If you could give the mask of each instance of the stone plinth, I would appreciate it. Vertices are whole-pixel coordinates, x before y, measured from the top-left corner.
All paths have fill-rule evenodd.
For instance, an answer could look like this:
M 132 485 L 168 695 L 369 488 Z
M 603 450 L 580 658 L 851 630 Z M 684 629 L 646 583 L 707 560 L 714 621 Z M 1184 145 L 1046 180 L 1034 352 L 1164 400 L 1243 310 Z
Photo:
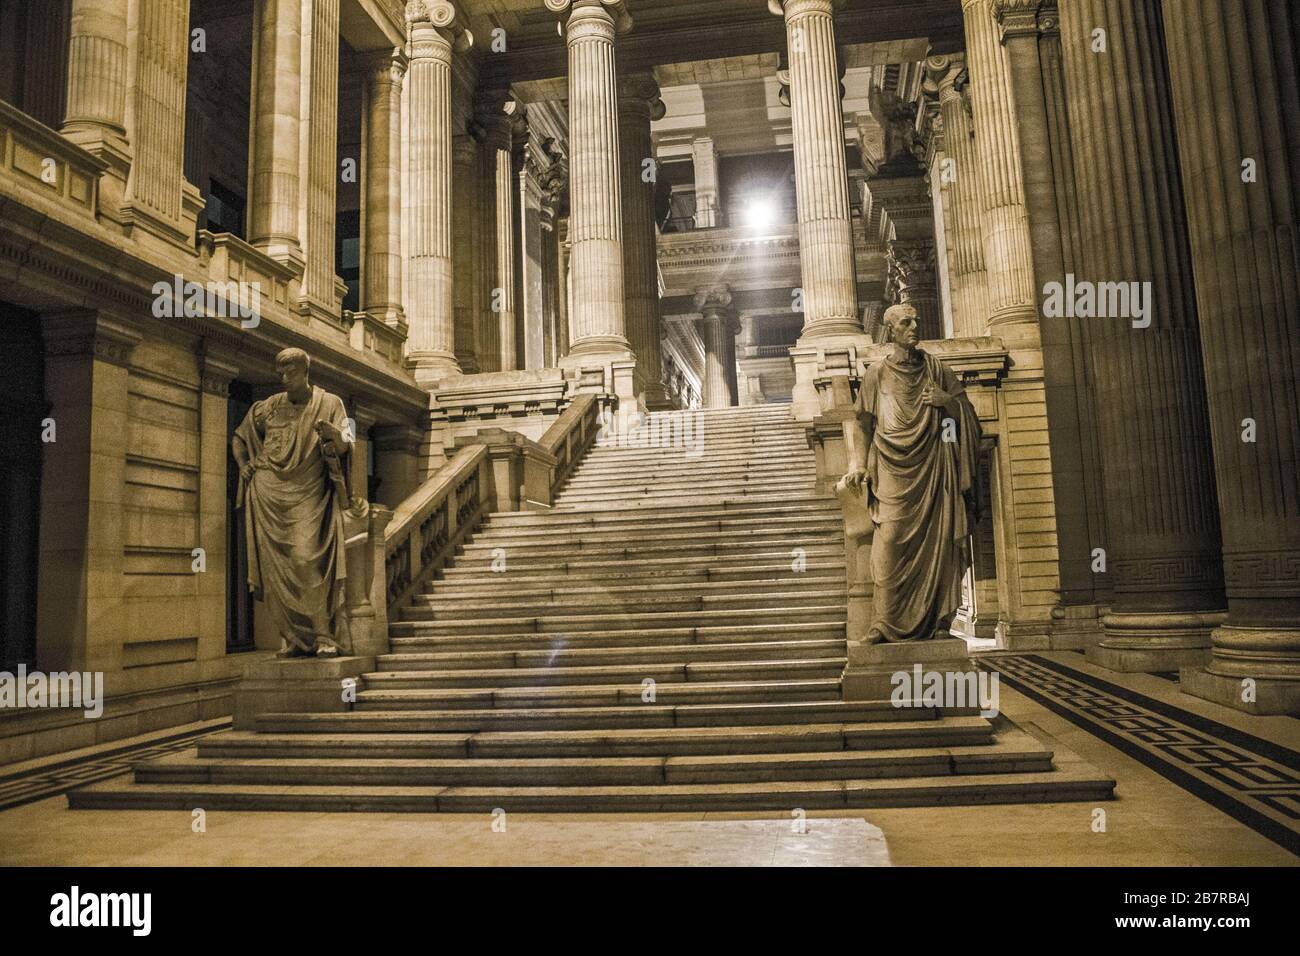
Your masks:
M 844 700 L 890 700 L 895 689 L 894 675 L 901 672 L 908 674 L 907 688 L 911 688 L 914 665 L 920 664 L 923 672 L 967 672 L 973 670 L 966 642 L 957 637 L 914 642 L 865 644 L 851 639 L 848 644 L 848 662 L 842 678 L 842 695 Z M 911 700 L 910 690 L 906 699 Z
M 248 666 L 234 693 L 234 730 L 254 730 L 257 716 L 264 713 L 340 713 L 350 711 L 353 705 L 346 698 L 355 698 L 355 691 L 345 695 L 345 681 L 359 679 L 361 675 L 375 668 L 375 657 L 337 657 L 333 658 L 271 659 L 256 661 Z

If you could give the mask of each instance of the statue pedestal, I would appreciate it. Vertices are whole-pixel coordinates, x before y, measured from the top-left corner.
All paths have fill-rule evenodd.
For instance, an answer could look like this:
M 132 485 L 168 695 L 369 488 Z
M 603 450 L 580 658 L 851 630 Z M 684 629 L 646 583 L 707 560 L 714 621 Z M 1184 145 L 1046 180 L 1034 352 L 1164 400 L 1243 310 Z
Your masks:
M 346 712 L 352 709 L 350 701 L 355 699 L 355 683 L 350 693 L 346 693 L 348 680 L 358 681 L 362 674 L 375 669 L 375 657 L 353 657 L 256 660 L 248 666 L 234 693 L 234 730 L 254 730 L 256 718 L 261 713 L 319 713 Z
M 901 672 L 907 675 L 907 700 L 911 700 L 914 666 L 920 664 L 922 672 L 969 672 L 974 670 L 965 641 L 956 638 L 912 642 L 867 644 L 851 640 L 848 644 L 848 662 L 842 677 L 842 696 L 844 700 L 891 700 L 897 685 L 894 675 Z

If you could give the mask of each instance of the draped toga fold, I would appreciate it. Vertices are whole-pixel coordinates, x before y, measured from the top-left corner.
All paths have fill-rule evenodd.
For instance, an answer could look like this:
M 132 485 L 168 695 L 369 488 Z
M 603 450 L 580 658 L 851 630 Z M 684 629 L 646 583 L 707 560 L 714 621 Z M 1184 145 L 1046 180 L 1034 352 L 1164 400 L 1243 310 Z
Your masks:
M 309 400 L 297 405 L 283 392 L 254 403 L 234 434 L 244 443 L 255 470 L 249 481 L 240 480 L 237 505 L 243 505 L 248 545 L 248 586 L 255 596 L 264 601 L 285 644 L 310 653 L 319 645 L 331 645 L 347 652 L 347 628 L 342 619 L 345 599 L 344 512 L 347 506 L 331 481 L 315 423 L 326 420 L 346 432 L 347 420 L 342 400 L 314 385 Z
M 871 366 L 864 376 L 857 400 L 857 412 L 868 441 L 866 478 L 861 485 L 873 526 L 871 569 L 874 584 L 872 626 L 891 642 L 931 639 L 946 626 L 961 600 L 961 581 L 970 563 L 969 538 L 976 520 L 980 427 L 977 415 L 957 378 L 940 360 L 918 349 L 914 362 L 889 357 Z M 923 403 L 921 397 L 927 384 L 952 396 L 943 408 Z

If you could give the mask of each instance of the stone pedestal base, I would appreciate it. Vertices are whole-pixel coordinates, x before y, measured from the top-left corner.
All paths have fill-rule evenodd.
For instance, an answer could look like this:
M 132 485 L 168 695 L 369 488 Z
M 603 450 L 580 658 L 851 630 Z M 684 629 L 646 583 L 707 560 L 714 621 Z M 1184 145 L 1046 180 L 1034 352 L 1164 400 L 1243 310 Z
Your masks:
M 869 645 L 851 641 L 848 645 L 848 662 L 842 678 L 842 696 L 844 700 L 890 700 L 898 683 L 893 676 L 900 672 L 909 676 L 905 688 L 911 688 L 914 665 L 920 664 L 923 672 L 965 672 L 973 670 L 965 641 L 956 638 L 900 643 L 881 643 Z M 910 690 L 906 695 L 907 701 L 912 697 Z
M 1300 716 L 1300 679 L 1245 678 L 1214 673 L 1207 668 L 1185 667 L 1180 670 L 1180 689 L 1183 693 L 1254 715 L 1283 715 Z M 1254 682 L 1250 685 L 1246 684 L 1247 679 Z
M 1065 650 L 1086 649 L 1100 642 L 1104 637 L 1098 605 L 1093 604 L 1085 605 L 1059 605 L 1053 609 L 1049 635 L 1049 645 L 1051 650 Z
M 375 657 L 338 657 L 332 658 L 270 659 L 253 662 L 247 668 L 234 693 L 233 727 L 237 730 L 253 730 L 258 714 L 289 712 L 330 713 L 350 711 L 354 694 L 345 694 L 345 682 L 375 669 Z
M 1224 621 L 1224 612 L 1184 613 L 1108 614 L 1102 619 L 1103 635 L 1100 641 L 1086 650 L 1089 663 L 1119 672 L 1158 672 L 1175 671 L 1184 666 L 1197 666 L 1207 663 L 1210 653 L 1210 632 Z

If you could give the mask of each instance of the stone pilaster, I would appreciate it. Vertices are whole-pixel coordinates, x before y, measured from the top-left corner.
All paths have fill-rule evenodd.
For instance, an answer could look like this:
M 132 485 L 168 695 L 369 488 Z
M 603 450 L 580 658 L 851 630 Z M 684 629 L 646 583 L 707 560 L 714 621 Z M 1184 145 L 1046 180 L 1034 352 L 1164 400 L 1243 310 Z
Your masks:
M 128 0 L 73 0 L 68 48 L 68 79 L 65 118 L 61 130 L 69 139 L 110 164 L 101 184 L 101 207 L 115 218 L 122 200 L 131 160 L 131 149 L 126 137 L 126 107 L 128 52 L 127 40 Z
M 1183 691 L 1252 713 L 1300 715 L 1300 360 L 1300 261 L 1297 256 L 1297 197 L 1300 187 L 1300 90 L 1295 69 L 1296 13 L 1285 4 L 1225 2 L 1221 0 L 1174 0 L 1162 6 L 1182 174 L 1197 185 L 1185 195 L 1220 509 L 1228 616 L 1225 625 L 1212 632 L 1213 654 L 1206 668 L 1182 670 Z
M 661 324 L 657 259 L 657 231 L 654 212 L 654 178 L 645 174 L 655 163 L 650 123 L 664 117 L 665 111 L 658 84 L 650 72 L 623 76 L 619 99 L 620 154 L 623 159 L 623 253 L 626 308 L 627 336 L 637 360 L 637 389 L 650 409 L 669 408 L 672 404 L 662 383 Z
M 85 310 L 42 316 L 41 329 L 45 344 L 45 395 L 56 430 L 55 440 L 43 444 L 41 514 L 58 516 L 57 520 L 41 521 L 37 623 L 41 665 L 44 670 L 116 670 L 125 628 L 123 585 L 125 530 L 123 526 L 129 370 L 132 352 L 141 339 L 139 332 L 101 313 Z
M 299 231 L 306 243 L 301 308 L 321 318 L 337 322 L 340 314 L 335 261 L 338 166 L 337 148 L 339 71 L 339 0 L 312 0 L 307 49 L 308 60 L 304 71 L 307 78 L 306 163 L 305 199 L 300 212 L 304 218 Z
M 446 0 L 414 0 L 406 5 L 410 29 L 408 161 L 411 220 L 408 225 L 407 261 L 412 273 L 409 284 L 411 299 L 405 306 L 409 331 L 407 361 L 419 383 L 428 387 L 462 372 L 456 356 L 456 317 L 453 272 L 452 211 L 453 179 L 451 99 L 451 72 L 453 45 L 467 46 L 469 41 L 454 6 Z
M 480 325 L 476 308 L 476 279 L 475 270 L 480 242 L 478 196 L 479 146 L 471 136 L 462 134 L 453 138 L 453 193 L 457 197 L 458 227 L 452 230 L 455 315 L 454 339 L 456 362 L 466 375 L 480 372 L 478 332 Z
M 251 244 L 278 261 L 301 269 L 304 263 L 299 209 L 302 100 L 302 3 L 298 0 L 264 0 L 255 6 L 252 120 L 251 127 L 248 238 Z
M 800 342 L 842 336 L 865 338 L 857 308 L 853 242 L 844 141 L 842 94 L 833 19 L 836 0 L 768 0 L 771 12 L 784 17 L 787 36 L 789 80 L 805 318 Z
M 991 326 L 1035 322 L 1038 312 L 1021 166 L 1021 147 L 1016 123 L 1008 65 L 993 7 L 994 0 L 962 0 L 972 96 L 975 150 L 980 178 L 981 218 Z
M 408 59 L 401 49 L 377 51 L 369 56 L 366 96 L 364 191 L 364 254 L 361 281 L 361 306 L 371 317 L 392 327 L 406 329 L 407 323 L 402 304 L 401 190 L 400 161 L 401 125 L 400 107 L 402 83 Z M 450 278 L 450 244 L 448 235 L 446 249 L 446 350 L 438 350 L 429 343 L 438 334 L 429 332 L 431 322 L 422 316 L 420 337 L 409 341 L 410 358 L 415 361 L 431 352 L 445 353 L 454 364 L 451 341 Z M 450 180 L 449 139 L 445 144 L 447 154 L 443 174 Z M 412 181 L 420 180 L 418 160 L 413 159 Z M 420 249 L 420 228 L 412 228 L 413 242 Z M 419 155 L 419 147 L 413 144 L 413 152 Z M 417 134 L 422 124 L 413 124 Z
M 374 443 L 376 488 L 373 499 L 390 508 L 394 508 L 417 489 L 421 481 L 420 449 L 425 437 L 424 429 L 409 425 L 385 425 L 375 427 L 372 432 Z
M 714 141 L 711 137 L 701 136 L 695 138 L 692 143 L 692 151 L 695 191 L 695 211 L 694 224 L 697 229 L 712 228 L 723 225 L 721 209 L 718 172 L 718 157 Z
M 1160 9 L 1157 0 L 1078 0 L 1062 8 L 1062 41 L 1074 138 L 1082 239 L 1076 281 L 1096 283 L 1139 283 L 1146 318 L 1121 315 L 1089 319 L 1089 339 L 1109 536 L 1104 545 L 1113 594 L 1112 613 L 1103 620 L 1105 638 L 1089 652 L 1091 660 L 1113 669 L 1162 670 L 1203 660 L 1224 606 L 1219 527 L 1196 307 L 1168 85 L 1161 67 Z M 1094 52 L 1096 30 L 1104 30 L 1105 52 Z
M 569 218 L 565 216 L 556 219 L 557 265 L 558 270 L 557 283 L 557 344 L 558 354 L 562 357 L 568 353 L 571 343 L 569 316 L 570 312 L 570 268 L 571 246 L 569 240 Z
M 572 344 L 566 364 L 583 365 L 597 360 L 632 361 L 632 353 L 626 337 L 621 174 L 618 134 L 618 86 L 615 63 L 615 37 L 631 30 L 631 21 L 622 0 L 544 0 L 548 9 L 568 15 L 564 28 L 569 60 L 570 228 L 572 291 L 569 320 Z
M 705 360 L 702 402 L 705 408 L 730 407 L 735 404 L 734 388 L 735 378 L 735 336 L 741 327 L 734 312 L 732 290 L 724 285 L 700 290 L 695 297 L 695 306 L 700 312 L 699 329 L 705 352 Z
M 950 164 L 940 167 L 937 178 L 932 172 L 931 188 L 947 196 L 945 230 L 951 250 L 948 266 L 951 294 L 950 307 L 953 320 L 952 337 L 962 338 L 982 335 L 987 327 L 990 312 L 983 248 L 979 167 L 972 127 L 965 54 L 930 57 L 926 62 L 926 86 L 937 95 L 944 132 L 945 154 Z

